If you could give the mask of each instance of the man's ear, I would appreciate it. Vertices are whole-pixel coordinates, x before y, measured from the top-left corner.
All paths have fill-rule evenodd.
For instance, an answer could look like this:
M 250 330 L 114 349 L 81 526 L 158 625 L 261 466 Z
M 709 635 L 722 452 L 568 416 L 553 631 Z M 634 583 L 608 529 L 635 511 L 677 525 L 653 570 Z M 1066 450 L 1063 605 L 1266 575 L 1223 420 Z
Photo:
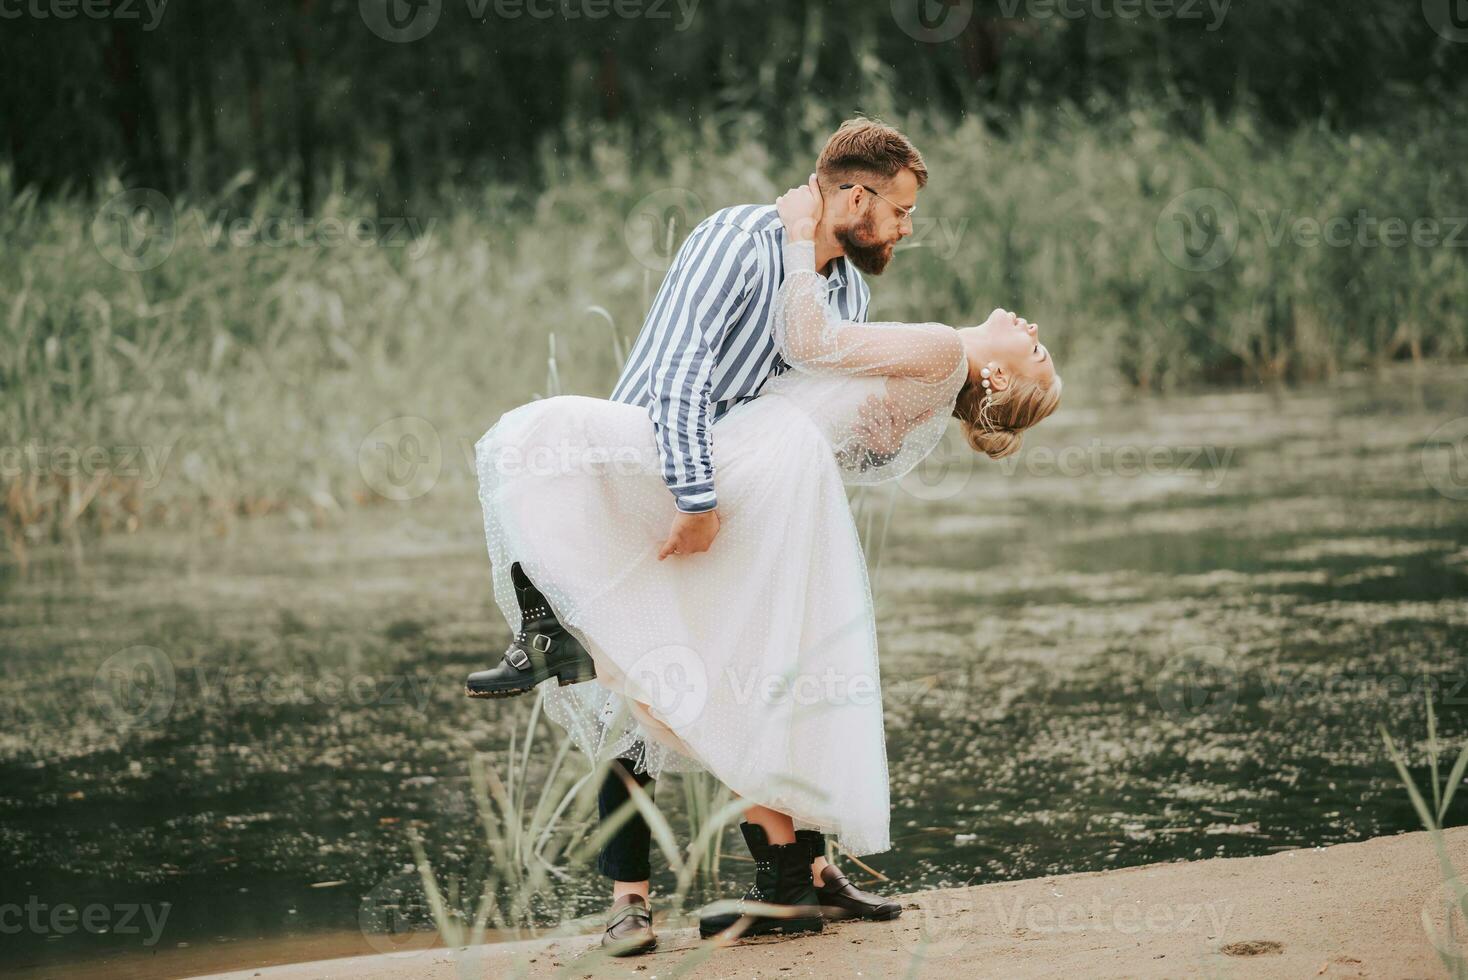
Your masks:
M 823 220 L 827 219 L 834 215 L 844 215 L 850 212 L 851 208 L 849 201 L 849 190 L 839 190 L 839 183 L 832 183 L 828 191 L 823 185 L 822 201 L 823 205 Z

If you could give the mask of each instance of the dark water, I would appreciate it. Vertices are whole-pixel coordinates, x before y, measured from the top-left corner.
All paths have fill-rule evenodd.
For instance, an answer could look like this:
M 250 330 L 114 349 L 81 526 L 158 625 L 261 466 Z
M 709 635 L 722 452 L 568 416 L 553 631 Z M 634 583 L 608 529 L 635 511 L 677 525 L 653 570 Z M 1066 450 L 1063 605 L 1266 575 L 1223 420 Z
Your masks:
M 877 579 L 896 847 L 867 861 L 899 890 L 1327 844 L 1416 829 L 1417 821 L 1383 750 L 1378 723 L 1425 762 L 1426 690 L 1449 748 L 1468 736 L 1468 374 L 1401 376 L 1283 394 L 1245 393 L 1067 408 L 1015 463 L 940 458 L 897 492 Z M 4 711 L 0 743 L 0 901 L 8 966 L 161 975 L 378 949 L 360 933 L 360 911 L 411 862 L 408 828 L 421 832 L 435 866 L 451 873 L 483 859 L 465 761 L 473 750 L 502 750 L 525 725 L 530 705 L 470 703 L 460 695 L 463 675 L 496 659 L 505 631 L 487 601 L 488 575 L 472 494 L 452 479 L 415 504 L 359 511 L 328 530 L 266 520 L 205 541 L 164 533 L 110 539 L 84 555 L 44 554 L 24 576 L 6 567 L 0 611 Z M 559 890 L 572 912 L 591 916 L 604 905 L 604 882 L 582 867 Z M 96 696 L 96 679 L 121 665 L 137 679 L 130 702 Z M 681 828 L 681 789 L 668 779 L 659 801 Z M 94 930 L 53 915 L 64 904 L 92 910 Z M 879 526 L 887 490 L 863 501 Z M 1468 820 L 1466 797 L 1447 822 Z

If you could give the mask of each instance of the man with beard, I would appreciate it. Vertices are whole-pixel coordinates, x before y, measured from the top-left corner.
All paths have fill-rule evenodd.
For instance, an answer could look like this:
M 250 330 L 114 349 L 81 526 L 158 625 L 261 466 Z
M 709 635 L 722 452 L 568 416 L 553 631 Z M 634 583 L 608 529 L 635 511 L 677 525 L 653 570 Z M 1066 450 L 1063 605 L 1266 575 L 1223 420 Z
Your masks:
M 784 230 L 773 205 L 745 205 L 723 209 L 704 220 L 682 245 L 660 289 L 611 399 L 646 406 L 654 423 L 664 479 L 679 511 L 658 553 L 659 560 L 709 551 L 720 529 L 709 435 L 714 422 L 733 406 L 757 396 L 767 379 L 789 369 L 776 348 L 771 316 L 783 277 Z M 843 320 L 866 321 L 870 292 L 860 274 L 881 275 L 897 243 L 912 233 L 916 196 L 929 177 L 921 155 L 901 132 L 871 119 L 848 120 L 829 138 L 818 159 L 815 176 L 825 209 L 815 231 L 816 267 L 828 279 L 828 301 Z M 599 870 L 613 880 L 613 912 L 603 942 L 612 953 L 641 953 L 655 947 L 649 908 L 650 829 L 636 813 L 609 841 L 599 859 Z M 854 888 L 824 857 L 824 843 L 811 831 L 800 835 L 812 849 L 812 877 L 823 906 L 832 914 L 873 919 L 894 917 L 901 907 Z M 600 793 L 599 812 L 604 820 L 629 800 L 625 777 L 652 791 L 651 778 L 629 756 L 612 768 Z M 820 760 L 812 759 L 812 780 L 819 780 Z
M 720 529 L 710 435 L 714 423 L 733 406 L 757 397 L 767 380 L 790 369 L 779 353 L 773 331 L 775 299 L 784 277 L 785 230 L 774 205 L 739 205 L 719 211 L 700 223 L 681 246 L 657 296 L 610 399 L 646 407 L 654 426 L 662 473 L 678 512 L 658 552 L 659 561 L 709 551 Z M 827 302 L 842 321 L 866 321 L 870 293 L 860 274 L 881 275 L 899 241 L 911 234 L 917 194 L 929 177 L 921 156 L 904 134 L 877 121 L 859 118 L 845 122 L 826 142 L 811 180 L 823 200 L 823 212 L 814 232 L 816 269 L 827 279 Z M 589 656 L 560 625 L 544 595 L 527 579 L 516 584 L 526 623 L 501 665 L 469 677 L 468 694 L 480 697 L 514 696 L 555 675 L 563 685 L 596 674 Z M 599 870 L 613 880 L 613 907 L 603 944 L 614 955 L 632 955 L 656 948 L 649 903 L 650 828 L 636 812 L 608 841 L 598 861 Z M 825 857 L 824 838 L 814 831 L 800 831 L 798 845 L 809 849 L 813 883 L 824 912 L 830 917 L 888 919 L 900 914 L 900 905 L 856 889 Z M 599 794 L 599 813 L 604 821 L 630 799 L 627 783 L 634 780 L 651 793 L 654 782 L 646 770 L 662 768 L 639 743 L 621 751 Z M 903 439 L 880 405 L 869 406 L 869 423 Z M 617 695 L 597 685 L 606 702 L 603 718 L 617 718 Z M 811 759 L 811 779 L 819 782 L 821 759 Z M 603 731 L 602 745 L 627 741 Z
M 655 426 L 664 477 L 679 510 L 658 558 L 708 551 L 719 529 L 709 433 L 711 425 L 733 406 L 756 397 L 767 379 L 789 369 L 776 350 L 770 313 L 783 278 L 782 252 L 785 234 L 773 205 L 744 205 L 722 209 L 700 223 L 683 244 L 655 300 L 610 399 L 646 406 Z M 881 275 L 897 243 L 912 233 L 916 198 L 929 176 L 920 154 L 899 131 L 872 120 L 858 119 L 845 123 L 825 144 L 814 176 L 824 202 L 824 212 L 815 232 L 817 270 L 828 279 L 828 300 L 843 320 L 865 321 L 870 293 L 860 274 Z

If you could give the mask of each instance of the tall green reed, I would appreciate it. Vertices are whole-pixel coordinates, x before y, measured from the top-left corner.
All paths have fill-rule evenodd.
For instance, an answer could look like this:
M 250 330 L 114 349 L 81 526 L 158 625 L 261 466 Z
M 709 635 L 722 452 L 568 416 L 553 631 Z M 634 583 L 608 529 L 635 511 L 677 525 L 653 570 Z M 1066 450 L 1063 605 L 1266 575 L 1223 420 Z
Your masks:
M 476 873 L 439 878 L 419 833 L 410 827 L 409 838 L 433 919 L 446 945 L 457 947 L 482 944 L 489 930 L 565 934 L 583 931 L 588 924 L 575 918 L 560 886 L 569 880 L 568 869 L 586 866 L 627 821 L 638 815 L 649 825 L 653 840 L 674 878 L 674 890 L 663 901 L 675 922 L 686 913 L 690 895 L 700 878 L 716 878 L 720 836 L 745 807 L 704 773 L 682 776 L 687 844 L 680 846 L 671 819 L 635 781 L 628 780 L 629 801 L 605 819 L 597 817 L 597 794 L 603 780 L 621 768 L 611 756 L 590 760 L 574 750 L 571 737 L 563 732 L 547 747 L 543 693 L 536 693 L 523 728 L 515 732 L 498 763 L 476 751 L 469 758 L 470 791 L 481 829 L 486 860 Z
M 641 786 L 627 778 L 629 802 L 607 817 L 591 822 L 599 786 L 610 776 L 626 778 L 619 761 L 607 756 L 594 760 L 589 768 L 573 752 L 571 735 L 562 733 L 545 772 L 534 769 L 535 747 L 544 723 L 544 688 L 534 695 L 523 729 L 512 733 L 502 766 L 490 766 L 481 754 L 472 754 L 469 763 L 471 789 L 489 859 L 473 908 L 462 895 L 459 878 L 440 885 L 420 837 L 410 828 L 410 841 L 435 923 L 446 944 L 456 947 L 482 944 L 491 925 L 499 929 L 529 928 L 548 918 L 558 921 L 557 932 L 578 931 L 582 924 L 568 916 L 554 885 L 567 879 L 567 868 L 587 865 L 629 819 L 643 818 L 676 881 L 667 904 L 674 919 L 683 915 L 691 890 L 701 877 L 717 882 L 724 830 L 743 812 L 744 805 L 707 773 L 686 773 L 680 778 L 688 844 L 680 849 L 670 820 Z M 563 394 L 556 333 L 549 334 L 544 398 Z M 597 306 L 587 310 L 605 321 L 618 366 L 625 358 L 626 346 L 610 313 Z
M 303 523 L 329 520 L 345 504 L 378 500 L 358 450 L 376 425 L 401 415 L 428 419 L 449 447 L 441 492 L 464 492 L 472 477 L 451 448 L 485 430 L 498 414 L 535 394 L 549 335 L 556 335 L 555 384 L 562 390 L 605 395 L 627 348 L 615 324 L 640 322 L 661 274 L 629 245 L 628 224 L 651 192 L 673 188 L 700 215 L 729 204 L 766 200 L 803 177 L 834 113 L 814 110 L 795 133 L 769 139 L 739 120 L 656 126 L 664 145 L 653 155 L 614 126 L 566 133 L 574 152 L 546 156 L 538 192 L 487 186 L 422 197 L 411 215 L 386 215 L 338 185 L 309 220 L 412 219 L 416 234 L 367 246 L 234 241 L 219 228 L 293 213 L 287 192 L 244 172 L 214 196 L 170 201 L 177 240 L 161 265 L 135 273 L 110 264 L 94 241 L 94 218 L 122 184 L 106 180 L 88 193 L 44 200 L 0 170 L 0 235 L 8 261 L 0 265 L 0 505 L 10 550 L 158 523 L 225 531 L 239 516 L 280 511 Z M 1019 309 L 1043 325 L 1074 393 L 1117 383 L 1145 388 L 1312 377 L 1400 358 L 1456 358 L 1468 353 L 1468 248 L 1297 242 L 1293 223 L 1366 214 L 1375 219 L 1456 221 L 1468 190 L 1467 127 L 1443 119 L 1409 119 L 1379 132 L 1271 131 L 1246 116 L 1201 118 L 1195 136 L 1178 136 L 1162 111 L 1119 111 L 1102 120 L 1062 110 L 1026 115 L 1001 137 L 974 119 L 898 118 L 925 152 L 931 172 L 918 231 L 874 288 L 873 317 L 978 322 L 994 305 Z M 1178 267 L 1158 244 L 1159 220 L 1174 197 L 1207 186 L 1223 191 L 1237 215 L 1237 243 L 1226 262 L 1203 272 Z M 87 470 L 16 461 L 23 446 L 105 453 Z M 127 471 L 116 449 L 149 446 L 167 461 L 156 481 Z
M 1420 912 L 1423 927 L 1444 966 L 1455 980 L 1468 979 L 1468 936 L 1462 935 L 1460 921 L 1468 924 L 1468 885 L 1452 862 L 1443 833 L 1443 820 L 1468 768 L 1468 745 L 1463 748 L 1443 781 L 1440 770 L 1440 746 L 1438 740 L 1436 718 L 1430 695 L 1425 697 L 1427 716 L 1427 749 L 1431 795 L 1430 803 L 1409 772 L 1405 755 L 1400 751 L 1384 726 L 1379 726 L 1383 741 L 1415 810 L 1429 835 L 1438 861 L 1442 892 L 1438 905 L 1444 915 L 1444 925 L 1440 931 L 1426 907 Z

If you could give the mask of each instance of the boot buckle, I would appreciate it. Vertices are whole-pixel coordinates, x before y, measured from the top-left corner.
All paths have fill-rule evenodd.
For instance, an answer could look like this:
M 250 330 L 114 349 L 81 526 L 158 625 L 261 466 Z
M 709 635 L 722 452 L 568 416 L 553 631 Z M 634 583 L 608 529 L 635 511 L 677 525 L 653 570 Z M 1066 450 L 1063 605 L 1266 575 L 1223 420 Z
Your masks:
M 526 653 L 518 645 L 514 645 L 505 653 L 505 660 L 517 669 L 522 670 L 530 669 L 530 661 Z
M 531 646 L 535 651 L 543 654 L 548 652 L 552 645 L 552 639 L 545 634 L 537 633 L 531 641 Z

